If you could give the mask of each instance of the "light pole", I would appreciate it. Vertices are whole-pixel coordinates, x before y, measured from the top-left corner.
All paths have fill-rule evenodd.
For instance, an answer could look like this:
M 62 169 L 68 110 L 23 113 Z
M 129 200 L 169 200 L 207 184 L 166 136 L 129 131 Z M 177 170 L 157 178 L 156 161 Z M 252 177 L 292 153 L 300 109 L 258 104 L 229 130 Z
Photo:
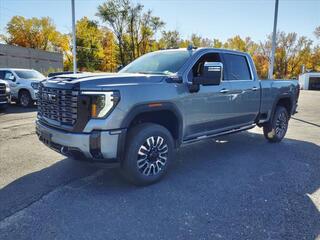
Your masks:
M 73 56 L 73 72 L 74 74 L 77 73 L 77 69 L 76 52 L 76 37 L 75 20 L 75 0 L 71 0 L 72 16 L 72 34 L 73 50 L 72 48 Z
M 275 0 L 275 5 L 274 22 L 273 29 L 272 42 L 272 46 L 269 65 L 268 79 L 273 79 L 274 62 L 275 54 L 276 44 L 276 40 L 277 26 L 278 10 L 279 0 Z

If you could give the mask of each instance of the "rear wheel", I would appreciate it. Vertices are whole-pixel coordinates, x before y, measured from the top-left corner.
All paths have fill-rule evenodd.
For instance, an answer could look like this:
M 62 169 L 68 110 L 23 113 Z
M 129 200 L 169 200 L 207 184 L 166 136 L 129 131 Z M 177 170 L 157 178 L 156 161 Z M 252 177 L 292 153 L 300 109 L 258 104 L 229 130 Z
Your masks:
M 136 185 L 148 185 L 157 182 L 165 175 L 172 159 L 174 144 L 171 134 L 167 129 L 160 125 L 149 123 L 143 123 L 130 130 L 128 134 L 128 140 L 126 146 L 126 151 L 121 168 L 124 175 L 127 178 Z
M 272 120 L 270 122 L 263 126 L 263 130 L 265 138 L 269 141 L 272 142 L 280 142 L 284 137 L 287 131 L 288 126 L 289 116 L 287 111 L 286 108 L 281 106 L 277 106 Z
M 32 106 L 34 102 L 33 101 L 29 92 L 25 90 L 19 93 L 19 100 L 18 98 L 19 104 L 23 107 L 28 107 Z

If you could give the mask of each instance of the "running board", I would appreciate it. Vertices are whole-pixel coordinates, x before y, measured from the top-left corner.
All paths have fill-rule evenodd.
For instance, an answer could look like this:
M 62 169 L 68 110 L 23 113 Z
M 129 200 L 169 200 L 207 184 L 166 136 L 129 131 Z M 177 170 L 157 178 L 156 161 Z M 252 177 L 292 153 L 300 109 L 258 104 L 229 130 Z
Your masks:
M 257 125 L 249 125 L 251 126 L 246 126 L 222 132 L 214 134 L 203 135 L 192 139 L 183 141 L 182 144 L 187 144 L 196 142 L 202 140 L 212 138 L 219 136 L 226 135 L 239 132 L 242 131 L 248 130 L 253 128 Z

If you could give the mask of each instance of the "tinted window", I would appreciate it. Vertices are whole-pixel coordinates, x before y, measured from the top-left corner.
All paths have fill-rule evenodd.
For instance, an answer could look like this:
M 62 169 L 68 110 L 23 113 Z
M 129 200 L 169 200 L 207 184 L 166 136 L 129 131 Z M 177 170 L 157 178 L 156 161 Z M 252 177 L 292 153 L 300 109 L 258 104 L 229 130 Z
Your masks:
M 26 79 L 44 79 L 45 77 L 40 73 L 34 70 L 26 70 L 28 71 L 20 70 L 16 70 L 15 72 L 18 76 L 19 78 Z
M 4 79 L 4 74 L 5 76 L 4 72 L 5 71 L 0 71 L 0 79 Z
M 246 58 L 246 57 L 240 55 L 230 54 L 224 54 L 224 58 L 227 72 L 227 76 L 226 79 L 229 80 L 252 80 L 248 64 Z
M 193 76 L 194 77 L 202 76 L 202 75 L 204 68 L 204 63 L 207 62 L 221 62 L 220 57 L 221 56 L 217 53 L 210 53 L 206 54 L 201 57 L 200 58 L 192 68 Z
M 14 80 L 15 78 L 13 74 L 14 73 L 12 73 L 8 71 L 4 71 L 4 75 L 3 79 L 6 80 Z

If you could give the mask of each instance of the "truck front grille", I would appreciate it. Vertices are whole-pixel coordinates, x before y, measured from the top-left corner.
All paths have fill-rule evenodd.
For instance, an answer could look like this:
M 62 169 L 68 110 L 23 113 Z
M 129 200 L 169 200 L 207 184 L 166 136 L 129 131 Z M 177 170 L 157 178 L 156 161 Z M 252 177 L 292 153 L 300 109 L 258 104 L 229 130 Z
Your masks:
M 41 86 L 38 93 L 38 112 L 40 116 L 46 119 L 52 120 L 61 124 L 65 125 L 72 126 L 76 123 L 77 119 L 77 111 L 78 97 L 79 93 L 78 91 L 59 89 L 45 87 Z
M 0 83 L 0 95 L 5 95 L 6 93 L 6 85 L 4 83 Z

